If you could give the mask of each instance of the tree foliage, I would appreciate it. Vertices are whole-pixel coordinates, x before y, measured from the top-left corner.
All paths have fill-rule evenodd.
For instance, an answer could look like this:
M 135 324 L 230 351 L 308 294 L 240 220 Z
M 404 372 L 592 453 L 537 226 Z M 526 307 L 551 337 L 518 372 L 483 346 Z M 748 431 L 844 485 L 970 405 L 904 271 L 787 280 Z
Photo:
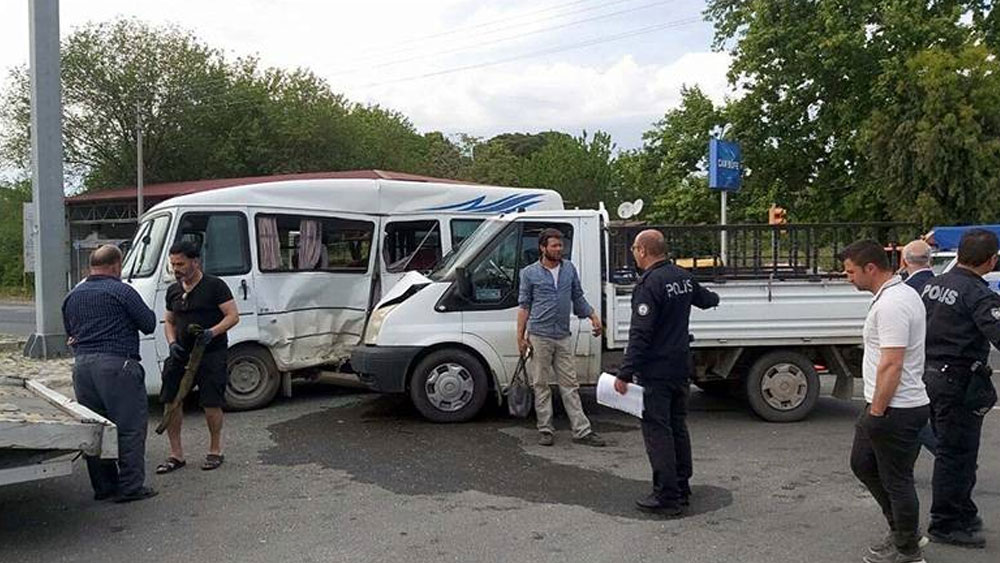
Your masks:
M 931 85 L 921 74 L 928 58 L 957 58 L 970 47 L 996 54 L 997 16 L 991 2 L 979 0 L 710 0 L 706 14 L 716 25 L 716 47 L 728 49 L 734 59 L 728 75 L 733 85 L 745 94 L 727 110 L 737 138 L 743 142 L 746 164 L 754 171 L 747 183 L 748 197 L 763 198 L 765 194 L 790 209 L 794 220 L 955 220 L 968 222 L 984 219 L 967 214 L 953 215 L 941 209 L 916 211 L 893 199 L 908 191 L 902 184 L 885 185 L 885 181 L 904 182 L 918 174 L 916 167 L 944 170 L 950 161 L 976 163 L 982 174 L 992 166 L 966 152 L 969 146 L 951 142 L 947 151 L 924 151 L 915 159 L 904 155 L 915 147 L 897 138 L 891 119 L 913 119 L 921 113 L 929 117 L 917 92 L 954 103 L 962 99 L 979 120 L 1000 110 L 984 96 L 965 96 L 959 80 L 938 80 Z M 921 203 L 930 205 L 953 204 L 947 197 L 934 198 L 927 194 Z M 891 161 L 896 172 L 888 176 L 884 168 Z M 958 136 L 978 136 L 970 128 Z
M 23 203 L 31 201 L 31 193 L 30 182 L 24 181 L 5 181 L 0 183 L 0 287 L 20 287 L 23 283 L 23 238 L 22 215 Z

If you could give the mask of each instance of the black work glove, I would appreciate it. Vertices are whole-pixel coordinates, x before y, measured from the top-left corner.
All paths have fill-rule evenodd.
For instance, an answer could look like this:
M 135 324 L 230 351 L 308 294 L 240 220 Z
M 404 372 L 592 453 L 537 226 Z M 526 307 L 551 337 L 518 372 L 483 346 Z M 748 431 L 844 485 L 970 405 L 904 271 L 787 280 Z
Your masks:
M 178 341 L 174 341 L 174 342 L 170 344 L 170 348 L 169 352 L 172 359 L 179 362 L 184 362 L 189 357 L 189 353 Z
M 211 329 L 204 329 L 198 337 L 197 342 L 198 344 L 207 346 L 215 336 Z

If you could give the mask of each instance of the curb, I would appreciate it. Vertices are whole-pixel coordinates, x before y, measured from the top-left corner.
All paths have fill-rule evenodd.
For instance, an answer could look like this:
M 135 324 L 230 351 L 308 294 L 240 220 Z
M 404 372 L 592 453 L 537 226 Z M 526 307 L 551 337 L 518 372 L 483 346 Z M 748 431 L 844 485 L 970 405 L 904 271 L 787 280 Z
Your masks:
M 0 341 L 0 352 L 18 352 L 23 351 L 27 341 Z

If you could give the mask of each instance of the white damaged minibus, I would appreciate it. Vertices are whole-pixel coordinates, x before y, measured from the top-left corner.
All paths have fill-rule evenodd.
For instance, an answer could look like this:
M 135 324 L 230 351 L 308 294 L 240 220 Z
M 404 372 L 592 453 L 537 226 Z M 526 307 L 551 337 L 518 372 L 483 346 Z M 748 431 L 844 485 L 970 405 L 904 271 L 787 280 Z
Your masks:
M 292 373 L 322 366 L 326 369 L 344 368 L 353 347 L 361 341 L 369 311 L 400 278 L 410 271 L 428 271 L 475 230 L 485 217 L 518 210 L 562 210 L 560 194 L 549 190 L 377 179 L 323 179 L 275 182 L 226 188 L 172 198 L 150 209 L 141 218 L 123 265 L 123 279 L 132 285 L 163 323 L 167 287 L 174 282 L 167 254 L 172 242 L 188 239 L 200 245 L 204 272 L 221 278 L 231 287 L 242 320 L 230 333 L 228 406 L 233 409 L 257 408 L 268 404 L 282 388 L 289 392 Z M 162 326 L 152 335 L 143 337 L 139 344 L 149 394 L 160 392 L 160 369 L 169 352 Z

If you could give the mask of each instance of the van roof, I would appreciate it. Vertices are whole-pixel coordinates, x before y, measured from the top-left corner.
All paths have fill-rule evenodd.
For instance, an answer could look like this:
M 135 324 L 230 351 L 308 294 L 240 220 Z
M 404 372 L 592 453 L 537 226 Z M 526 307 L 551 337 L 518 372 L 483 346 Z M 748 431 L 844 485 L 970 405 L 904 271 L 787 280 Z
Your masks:
M 274 209 L 329 211 L 335 210 L 351 213 L 383 215 L 400 214 L 453 214 L 492 215 L 524 209 L 563 209 L 562 197 L 554 190 L 375 179 L 314 179 L 253 184 L 224 188 L 176 197 L 150 208 L 147 214 L 175 207 L 222 207 L 245 206 Z

